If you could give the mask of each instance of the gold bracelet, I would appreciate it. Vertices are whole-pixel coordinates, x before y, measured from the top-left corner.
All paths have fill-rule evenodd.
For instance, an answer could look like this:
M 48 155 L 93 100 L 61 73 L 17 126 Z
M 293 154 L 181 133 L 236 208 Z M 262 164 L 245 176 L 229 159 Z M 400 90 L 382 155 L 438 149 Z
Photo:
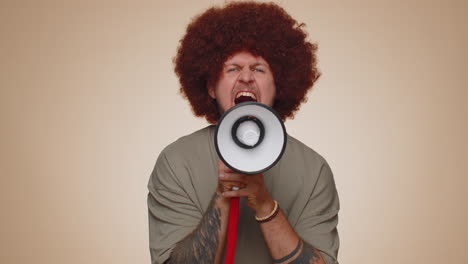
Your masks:
M 270 214 L 264 217 L 259 217 L 255 216 L 255 220 L 256 219 L 258 223 L 259 222 L 261 223 L 266 222 L 272 219 L 276 216 L 279 210 L 278 202 L 275 200 L 273 200 L 275 204 L 274 207 L 274 208 Z

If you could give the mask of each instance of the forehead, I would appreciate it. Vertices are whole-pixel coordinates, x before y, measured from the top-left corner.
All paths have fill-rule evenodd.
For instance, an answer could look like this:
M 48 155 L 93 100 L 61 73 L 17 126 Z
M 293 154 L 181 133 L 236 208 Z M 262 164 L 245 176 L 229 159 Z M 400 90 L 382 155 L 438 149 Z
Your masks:
M 261 64 L 268 65 L 267 61 L 262 57 L 260 56 L 255 56 L 249 52 L 245 51 L 241 51 L 243 52 L 238 52 L 231 56 L 225 61 L 224 65 L 236 64 L 240 65 L 245 64 Z

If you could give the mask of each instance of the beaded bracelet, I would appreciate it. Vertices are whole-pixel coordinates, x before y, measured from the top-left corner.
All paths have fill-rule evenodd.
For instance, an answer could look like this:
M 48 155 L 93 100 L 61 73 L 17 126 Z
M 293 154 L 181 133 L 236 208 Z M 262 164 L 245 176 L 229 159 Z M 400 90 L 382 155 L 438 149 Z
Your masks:
M 259 217 L 255 216 L 255 218 L 258 223 L 262 223 L 267 222 L 271 220 L 278 214 L 279 210 L 278 202 L 275 200 L 274 199 L 275 206 L 274 204 L 274 208 L 270 214 L 264 217 Z

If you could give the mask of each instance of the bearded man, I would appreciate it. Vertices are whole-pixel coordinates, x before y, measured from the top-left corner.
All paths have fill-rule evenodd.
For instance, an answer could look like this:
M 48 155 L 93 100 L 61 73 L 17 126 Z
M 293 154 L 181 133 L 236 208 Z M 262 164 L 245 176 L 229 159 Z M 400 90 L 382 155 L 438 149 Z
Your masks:
M 277 5 L 272 3 L 235 2 L 222 7 L 213 7 L 193 19 L 181 41 L 175 60 L 175 70 L 181 85 L 181 93 L 190 102 L 194 115 L 206 118 L 211 125 L 179 139 L 165 148 L 160 154 L 148 184 L 149 192 L 148 196 L 150 248 L 152 263 L 220 263 L 223 256 L 227 230 L 229 207 L 229 199 L 233 197 L 245 197 L 241 201 L 236 251 L 236 263 L 337 263 L 339 240 L 337 229 L 339 202 L 331 168 L 322 156 L 293 137 L 287 136 L 287 146 L 281 160 L 267 172 L 254 175 L 244 175 L 231 170 L 218 159 L 213 141 L 215 126 L 222 114 L 236 104 L 246 101 L 255 101 L 272 107 L 283 120 L 293 117 L 320 74 L 316 66 L 316 45 L 307 41 L 304 24 L 300 24 Z

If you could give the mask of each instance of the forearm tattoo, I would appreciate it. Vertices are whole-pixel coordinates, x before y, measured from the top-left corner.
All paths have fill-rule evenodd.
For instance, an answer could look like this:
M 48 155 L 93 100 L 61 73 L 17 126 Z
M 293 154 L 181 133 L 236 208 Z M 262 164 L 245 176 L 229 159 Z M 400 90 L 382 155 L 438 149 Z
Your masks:
M 282 263 L 287 261 L 291 259 L 298 253 L 301 248 L 303 243 L 301 239 L 300 238 L 297 246 L 291 253 L 286 256 L 279 259 L 273 259 L 273 263 Z
M 221 198 L 216 193 L 198 226 L 195 230 L 177 244 L 172 253 L 169 260 L 164 263 L 169 264 L 179 264 L 183 263 L 206 264 L 212 264 L 214 263 L 217 250 L 219 243 L 219 234 L 221 227 L 221 209 L 214 206 L 216 200 Z
M 302 251 L 298 257 L 291 262 L 289 263 L 292 264 L 313 264 L 320 263 L 317 261 L 320 261 L 321 257 L 318 253 L 312 246 L 305 242 L 303 242 L 303 247 Z

